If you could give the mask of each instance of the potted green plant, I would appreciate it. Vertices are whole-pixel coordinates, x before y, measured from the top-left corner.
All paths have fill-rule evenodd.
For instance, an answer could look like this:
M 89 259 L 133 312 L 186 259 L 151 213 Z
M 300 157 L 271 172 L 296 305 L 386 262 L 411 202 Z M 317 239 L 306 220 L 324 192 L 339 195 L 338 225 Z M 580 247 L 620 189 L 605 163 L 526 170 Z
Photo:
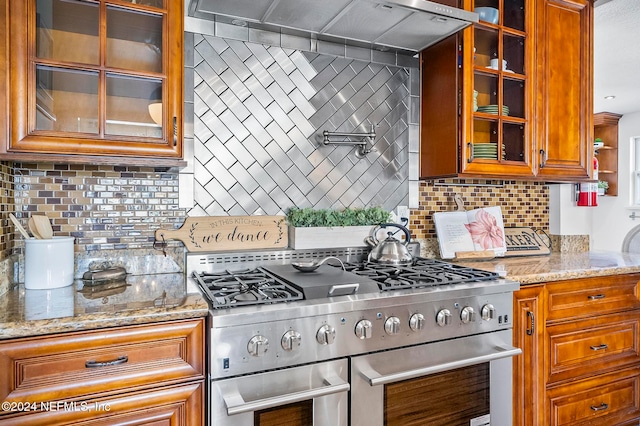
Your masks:
M 366 246 L 364 240 L 370 233 L 373 226 L 391 221 L 391 214 L 380 207 L 356 208 L 346 208 L 341 210 L 327 209 L 298 208 L 294 207 L 289 210 L 286 215 L 288 226 L 289 246 L 295 249 L 353 247 Z
M 609 186 L 608 182 L 603 180 L 599 180 L 598 183 L 598 195 L 605 195 L 606 191 L 607 191 Z

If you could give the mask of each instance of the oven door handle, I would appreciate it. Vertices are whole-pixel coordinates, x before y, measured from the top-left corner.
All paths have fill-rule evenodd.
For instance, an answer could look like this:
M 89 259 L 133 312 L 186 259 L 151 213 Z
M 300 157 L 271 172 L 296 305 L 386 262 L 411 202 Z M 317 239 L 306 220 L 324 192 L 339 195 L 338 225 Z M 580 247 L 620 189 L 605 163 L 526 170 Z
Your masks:
M 362 371 L 362 373 L 369 382 L 371 386 L 383 385 L 396 382 L 424 376 L 426 375 L 448 371 L 460 368 L 484 363 L 521 354 L 523 350 L 510 346 L 505 345 L 503 346 L 494 346 L 492 352 L 472 357 L 440 363 L 436 365 L 428 365 L 421 368 L 384 375 L 379 374 L 378 372 L 370 368 Z
M 256 411 L 288 404 L 342 392 L 346 392 L 350 390 L 350 384 L 337 376 L 329 376 L 324 378 L 325 386 L 292 393 L 284 395 L 280 395 L 253 401 L 246 402 L 236 388 L 234 391 L 229 390 L 222 395 L 226 405 L 228 415 L 233 415 L 248 412 Z

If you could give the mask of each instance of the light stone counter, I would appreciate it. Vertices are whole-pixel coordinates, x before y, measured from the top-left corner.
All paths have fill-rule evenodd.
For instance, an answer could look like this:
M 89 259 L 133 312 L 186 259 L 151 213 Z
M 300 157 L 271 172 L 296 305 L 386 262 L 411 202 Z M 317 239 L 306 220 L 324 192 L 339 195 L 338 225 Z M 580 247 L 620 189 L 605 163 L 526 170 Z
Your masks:
M 640 254 L 613 252 L 584 252 L 582 253 L 554 253 L 544 256 L 529 256 L 494 259 L 486 261 L 464 262 L 456 262 L 460 264 L 484 270 L 497 272 L 509 279 L 519 281 L 522 285 L 570 279 L 631 273 L 640 272 Z
M 105 328 L 126 325 L 150 323 L 172 320 L 205 317 L 208 313 L 208 304 L 195 286 L 187 285 L 183 273 L 167 273 L 163 274 L 128 276 L 124 282 L 113 282 L 95 286 L 85 286 L 80 279 L 70 286 L 48 290 L 37 290 L 25 289 L 23 285 L 18 285 L 0 297 L 0 339 L 33 336 L 64 332 Z

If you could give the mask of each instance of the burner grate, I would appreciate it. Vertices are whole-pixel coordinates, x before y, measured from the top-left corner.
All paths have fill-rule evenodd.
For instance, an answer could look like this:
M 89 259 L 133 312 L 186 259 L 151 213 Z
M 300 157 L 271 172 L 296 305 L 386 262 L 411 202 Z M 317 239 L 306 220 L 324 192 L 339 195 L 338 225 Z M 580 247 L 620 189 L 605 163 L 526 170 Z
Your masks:
M 210 273 L 202 273 L 192 272 L 194 277 L 215 309 L 225 308 L 245 305 L 270 304 L 303 299 L 303 294 L 294 288 L 257 269 L 247 269 L 249 270 L 229 271 Z
M 359 275 L 365 276 L 378 282 L 381 290 L 386 291 L 417 288 L 441 285 L 450 285 L 482 281 L 494 280 L 500 278 L 497 273 L 466 267 L 432 259 L 418 258 L 411 265 L 384 265 L 366 262 L 345 263 L 346 270 Z

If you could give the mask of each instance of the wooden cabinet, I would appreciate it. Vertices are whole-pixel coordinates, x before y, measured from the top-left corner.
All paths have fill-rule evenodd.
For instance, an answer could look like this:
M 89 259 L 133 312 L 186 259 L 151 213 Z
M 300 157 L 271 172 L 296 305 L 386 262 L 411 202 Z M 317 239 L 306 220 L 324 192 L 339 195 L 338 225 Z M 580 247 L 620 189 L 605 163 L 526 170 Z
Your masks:
M 6 135 L 0 148 L 1 157 L 8 159 L 77 162 L 160 164 L 180 164 L 182 155 L 183 89 L 183 0 L 141 0 L 137 1 L 101 0 L 95 2 L 54 0 L 49 1 L 27 0 L 19 2 L 0 0 L 0 8 L 5 12 L 2 33 L 8 42 L 7 49 L 0 50 L 3 66 L 0 72 L 8 77 L 2 83 L 8 94 Z
M 544 347 L 545 285 L 523 287 L 514 294 L 514 329 L 513 342 L 514 346 L 522 349 L 523 354 L 514 358 L 514 367 L 513 424 L 533 426 L 542 425 L 544 401 L 544 389 L 545 383 L 543 371 Z
M 562 179 L 586 179 L 592 177 L 593 141 L 592 136 L 593 94 L 593 5 L 591 0 L 536 0 L 536 53 L 537 75 L 536 138 L 538 142 L 537 152 L 539 156 L 538 176 L 552 181 Z
M 424 50 L 421 54 L 422 88 L 420 178 L 459 177 L 517 178 L 560 181 L 584 180 L 590 178 L 592 154 L 590 113 L 586 114 L 592 107 L 591 68 L 592 56 L 592 6 L 588 1 L 579 3 L 524 0 L 463 0 L 464 9 L 488 8 L 498 10 L 497 19 L 486 18 L 462 32 Z
M 618 123 L 622 115 L 606 112 L 602 112 L 594 115 L 593 121 L 594 129 L 594 138 L 601 138 L 604 145 L 595 152 L 599 163 L 599 180 L 608 182 L 608 188 L 605 195 L 614 196 L 618 196 Z
M 600 425 L 623 424 L 640 420 L 640 392 L 638 374 L 640 370 L 640 300 L 638 296 L 640 274 L 623 275 L 569 280 L 525 287 L 515 293 L 514 344 L 523 349 L 523 355 L 514 362 L 514 409 L 516 425 Z
M 11 340 L 0 342 L 0 367 L 5 372 L 0 379 L 0 399 L 14 409 L 0 411 L 0 424 L 66 424 L 92 418 L 91 424 L 103 424 L 108 416 L 116 416 L 133 424 L 146 424 L 144 420 L 163 419 L 169 424 L 204 425 L 204 379 L 205 375 L 204 334 L 204 320 L 188 320 L 145 325 Z M 87 416 L 90 410 L 94 416 Z

